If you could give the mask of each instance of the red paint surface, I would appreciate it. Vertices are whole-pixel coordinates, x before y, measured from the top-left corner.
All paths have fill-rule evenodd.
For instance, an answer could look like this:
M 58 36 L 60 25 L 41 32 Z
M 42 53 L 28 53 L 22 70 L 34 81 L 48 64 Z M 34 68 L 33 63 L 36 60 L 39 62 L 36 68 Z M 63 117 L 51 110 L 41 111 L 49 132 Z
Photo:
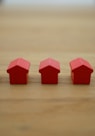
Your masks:
M 53 59 L 49 58 L 44 60 L 40 63 L 39 70 L 40 74 L 41 72 L 41 82 L 44 84 L 57 84 L 58 82 L 58 73 L 60 73 L 60 66 L 59 62 Z
M 28 71 L 29 73 L 30 63 L 26 60 L 23 59 L 23 58 L 19 58 L 15 60 L 10 63 L 7 70 L 7 73 L 9 73 L 10 83 L 11 84 L 27 84 L 27 79 L 28 81 L 27 77 Z
M 81 58 L 76 58 L 78 59 L 73 60 L 70 62 L 71 72 L 71 77 L 74 84 L 90 84 L 91 73 L 93 72 L 93 69 L 89 63 L 90 62 L 88 62 L 85 60 Z

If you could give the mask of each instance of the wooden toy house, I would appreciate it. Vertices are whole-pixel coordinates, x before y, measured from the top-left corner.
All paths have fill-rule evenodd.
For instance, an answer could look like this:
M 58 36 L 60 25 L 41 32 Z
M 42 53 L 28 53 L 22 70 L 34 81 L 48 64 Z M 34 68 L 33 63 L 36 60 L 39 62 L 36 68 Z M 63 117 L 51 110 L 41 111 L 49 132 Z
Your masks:
M 19 58 L 15 60 L 10 63 L 7 70 L 7 73 L 9 73 L 10 83 L 11 84 L 27 84 L 27 77 L 28 79 L 27 75 L 29 71 L 30 65 L 30 63 L 26 60 L 23 59 L 23 58 Z
M 90 82 L 91 74 L 93 71 L 93 69 L 89 63 L 90 62 L 88 62 L 85 60 L 81 58 L 76 58 L 78 59 L 75 59 L 70 62 L 71 72 L 71 77 L 74 84 L 89 84 Z
M 58 82 L 58 73 L 60 73 L 60 66 L 59 62 L 51 58 L 47 58 L 49 59 L 46 59 L 40 62 L 39 71 L 41 74 L 41 80 L 42 84 L 57 84 Z

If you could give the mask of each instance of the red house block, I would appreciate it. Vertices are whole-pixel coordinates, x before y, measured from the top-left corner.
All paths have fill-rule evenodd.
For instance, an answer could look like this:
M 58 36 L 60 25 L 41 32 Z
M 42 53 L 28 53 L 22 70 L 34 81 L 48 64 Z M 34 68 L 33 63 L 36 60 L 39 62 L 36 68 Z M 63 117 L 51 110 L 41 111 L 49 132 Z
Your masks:
M 7 70 L 7 73 L 9 73 L 10 83 L 11 84 L 27 84 L 27 75 L 29 71 L 30 65 L 30 63 L 22 58 L 19 58 L 15 60 L 10 63 Z
M 74 85 L 75 84 L 90 84 L 91 73 L 93 72 L 93 69 L 89 63 L 85 60 L 81 58 L 76 58 L 78 59 L 73 60 L 70 62 L 71 72 L 71 77 Z
M 44 60 L 40 63 L 39 70 L 39 71 L 41 74 L 41 80 L 42 84 L 57 84 L 58 82 L 58 73 L 60 73 L 60 66 L 59 62 L 53 59 L 49 58 L 45 60 Z

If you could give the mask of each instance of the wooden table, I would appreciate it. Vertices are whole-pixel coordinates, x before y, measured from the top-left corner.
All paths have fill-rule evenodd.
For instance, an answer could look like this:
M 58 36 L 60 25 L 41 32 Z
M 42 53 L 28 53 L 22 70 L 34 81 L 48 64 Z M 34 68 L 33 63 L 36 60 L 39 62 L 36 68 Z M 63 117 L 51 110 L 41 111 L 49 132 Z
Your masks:
M 70 71 L 69 62 L 73 59 L 78 57 L 82 57 L 90 62 L 95 70 L 95 10 L 93 9 L 78 10 L 64 9 L 46 9 L 24 8 L 18 8 L 0 7 L 0 136 L 64 136 L 95 136 L 95 71 L 92 75 L 91 80 L 91 85 L 73 85 L 70 76 Z M 27 85 L 9 85 L 9 79 L 8 75 L 6 72 L 7 67 L 11 60 L 13 60 L 18 57 L 23 57 L 31 62 L 31 66 L 29 76 L 29 81 Z M 40 61 L 48 57 L 51 57 L 60 61 L 61 67 L 61 72 L 59 75 L 59 85 L 42 85 L 40 79 L 40 75 L 38 71 Z

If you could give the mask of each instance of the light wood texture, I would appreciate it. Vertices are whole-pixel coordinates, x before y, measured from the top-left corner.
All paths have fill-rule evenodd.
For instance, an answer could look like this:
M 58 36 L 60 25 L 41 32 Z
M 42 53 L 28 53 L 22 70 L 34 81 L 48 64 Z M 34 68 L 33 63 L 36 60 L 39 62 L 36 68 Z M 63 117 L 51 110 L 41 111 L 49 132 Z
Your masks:
M 78 11 L 78 10 L 72 11 L 68 9 L 53 10 L 49 9 L 44 11 L 42 9 L 38 10 L 32 9 L 18 9 L 14 8 L 0 7 L 0 136 L 59 136 L 95 136 L 95 72 L 92 74 L 91 81 L 91 85 L 73 85 L 71 80 L 70 75 L 69 61 L 77 57 L 82 57 L 90 62 L 94 69 L 95 70 L 95 10 L 91 9 L 82 10 Z M 26 85 L 10 85 L 8 75 L 6 71 L 9 62 L 18 57 L 23 57 L 31 62 L 31 66 L 29 76 L 29 83 Z M 40 82 L 40 75 L 38 71 L 39 64 L 41 60 L 46 58 L 51 57 L 56 59 L 60 61 L 61 67 L 61 72 L 59 75 L 59 85 L 42 85 Z

